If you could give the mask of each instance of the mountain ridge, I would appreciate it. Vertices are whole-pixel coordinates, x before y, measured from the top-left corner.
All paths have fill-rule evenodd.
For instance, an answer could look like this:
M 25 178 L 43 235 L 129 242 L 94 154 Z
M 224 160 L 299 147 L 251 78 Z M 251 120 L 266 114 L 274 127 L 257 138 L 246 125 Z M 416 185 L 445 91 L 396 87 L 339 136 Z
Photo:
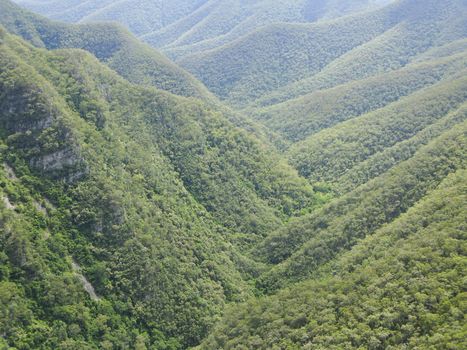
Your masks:
M 130 349 L 144 350 L 227 349 L 463 349 L 465 344 L 465 288 L 467 249 L 465 230 L 467 145 L 467 7 L 465 1 L 380 0 L 280 0 L 194 0 L 82 1 L 18 0 L 52 17 L 78 23 L 56 22 L 22 9 L 8 0 L 0 0 L 0 348 L 21 350 Z M 161 47 L 163 54 L 139 40 L 138 36 Z

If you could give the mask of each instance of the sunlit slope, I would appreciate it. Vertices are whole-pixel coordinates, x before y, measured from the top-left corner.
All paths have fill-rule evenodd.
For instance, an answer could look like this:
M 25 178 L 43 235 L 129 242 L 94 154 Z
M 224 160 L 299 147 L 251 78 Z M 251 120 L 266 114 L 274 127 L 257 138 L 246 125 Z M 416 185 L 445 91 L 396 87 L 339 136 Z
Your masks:
M 152 48 L 142 43 L 121 26 L 114 24 L 92 24 L 74 25 L 51 21 L 43 17 L 22 9 L 8 0 L 0 0 L 0 24 L 13 33 L 19 35 L 37 47 L 44 47 L 48 49 L 69 48 L 78 48 L 87 50 L 131 82 L 149 85 L 180 95 L 201 98 L 207 100 L 213 98 L 207 89 L 188 73 L 173 63 L 163 55 Z
M 463 301 L 464 295 L 462 281 L 466 277 L 465 204 L 467 198 L 466 185 L 467 175 L 465 170 L 457 170 L 448 176 L 407 212 L 391 223 L 379 229 L 371 236 L 361 240 L 354 248 L 326 268 L 322 276 L 282 291 L 274 296 L 253 300 L 239 306 L 231 307 L 213 332 L 203 344 L 202 349 L 220 348 L 225 349 L 251 348 L 264 349 L 280 348 L 299 349 L 380 348 L 443 348 L 462 349 L 467 345 L 464 338 Z
M 364 79 L 340 85 L 334 88 L 321 90 L 265 108 L 253 109 L 252 117 L 264 125 L 284 136 L 292 142 L 298 142 L 322 130 L 369 112 L 382 108 L 420 90 L 425 89 L 440 81 L 448 79 L 467 68 L 467 50 L 460 53 L 455 53 L 449 56 L 411 64 L 401 69 Z

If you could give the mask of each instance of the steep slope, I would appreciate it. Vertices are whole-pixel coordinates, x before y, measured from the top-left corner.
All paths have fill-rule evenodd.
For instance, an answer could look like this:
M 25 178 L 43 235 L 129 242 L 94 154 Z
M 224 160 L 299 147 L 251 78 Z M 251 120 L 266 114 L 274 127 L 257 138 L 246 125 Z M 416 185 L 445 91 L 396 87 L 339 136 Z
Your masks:
M 364 1 L 356 0 L 344 3 L 332 0 L 319 1 L 297 0 L 280 2 L 267 0 L 244 2 L 233 0 L 214 0 L 194 3 L 188 6 L 180 0 L 163 5 L 188 12 L 180 17 L 172 16 L 172 9 L 160 9 L 163 3 L 142 1 L 131 7 L 129 1 L 121 1 L 102 8 L 93 1 L 73 5 L 70 11 L 77 14 L 82 10 L 84 18 L 101 19 L 112 19 L 133 27 L 137 26 L 135 19 L 142 8 L 155 9 L 147 12 L 157 16 L 152 21 L 160 23 L 157 17 L 161 12 L 177 19 L 154 32 L 137 29 L 133 29 L 152 45 L 160 47 L 185 68 L 194 74 L 216 95 L 234 105 L 243 106 L 254 102 L 255 106 L 265 106 L 289 100 L 311 92 L 366 78 L 401 68 L 426 51 L 465 37 L 466 6 L 462 0 L 451 0 L 442 3 L 432 0 Z M 46 13 L 60 13 L 57 2 L 24 1 L 24 5 L 39 9 Z M 86 8 L 98 8 L 93 15 L 86 12 Z M 139 21 L 145 27 L 147 18 Z M 375 7 L 379 8 L 373 12 L 365 11 Z
M 253 109 L 251 116 L 269 128 L 277 132 L 293 142 L 298 142 L 324 129 L 332 127 L 337 124 L 377 109 L 387 106 L 405 96 L 409 96 L 417 91 L 428 87 L 442 80 L 448 79 L 459 72 L 467 68 L 467 50 L 440 58 L 431 58 L 427 61 L 410 64 L 401 69 L 372 77 L 340 85 L 334 88 L 314 92 L 295 99 L 260 109 Z
M 462 349 L 467 345 L 464 335 L 465 329 L 463 300 L 466 295 L 461 281 L 466 277 L 465 205 L 467 193 L 466 183 L 467 174 L 466 170 L 459 170 L 449 176 L 434 190 L 405 214 L 390 224 L 377 231 L 374 235 L 363 240 L 350 252 L 339 259 L 328 268 L 325 277 L 317 278 L 281 292 L 274 296 L 251 301 L 241 306 L 231 307 L 214 331 L 200 349 L 237 349 L 244 348 L 267 349 L 330 349 L 355 348 L 377 349 L 381 348 Z
M 223 224 L 242 233 L 264 233 L 267 226 L 273 225 L 280 219 L 292 215 L 303 208 L 313 204 L 314 196 L 310 186 L 306 182 L 269 148 L 261 144 L 245 132 L 236 128 L 219 113 L 196 101 L 189 102 L 181 98 L 177 100 L 174 96 L 160 93 L 156 102 L 149 101 L 136 105 L 130 98 L 119 100 L 115 111 L 109 106 L 110 112 L 120 115 L 127 108 L 138 108 L 137 112 L 129 110 L 129 113 L 146 116 L 148 124 L 152 122 L 151 130 L 161 149 L 170 159 L 187 187 L 200 202 L 210 209 Z M 74 90 L 70 94 L 76 109 L 82 114 L 95 114 L 93 118 L 99 123 L 101 118 L 100 103 L 93 100 L 106 100 L 108 92 L 101 90 L 100 86 L 107 86 L 116 77 L 105 77 L 91 71 L 82 69 L 80 79 L 94 87 L 84 87 Z M 95 94 L 97 90 L 98 94 L 89 102 L 81 100 L 84 93 Z M 154 115 L 161 109 L 171 113 L 170 118 Z M 29 63 L 42 70 L 41 61 L 30 59 Z M 122 85 L 119 89 L 131 91 L 135 87 Z
M 121 95 L 128 94 L 128 88 L 82 51 L 67 51 L 48 55 L 24 46 L 7 37 L 1 48 L 1 91 L 1 134 L 6 146 L 2 148 L 2 157 L 15 171 L 20 185 L 39 192 L 36 197 L 39 202 L 52 202 L 57 214 L 46 220 L 40 212 L 21 210 L 35 204 L 13 189 L 8 195 L 8 202 L 20 210 L 2 231 L 2 250 L 12 271 L 5 287 L 14 290 L 13 282 L 25 297 L 23 305 L 41 305 L 25 309 L 28 318 L 18 317 L 19 327 L 7 339 L 9 344 L 20 348 L 41 341 L 28 332 L 25 339 L 17 338 L 22 329 L 42 327 L 38 332 L 44 337 L 55 334 L 50 340 L 50 347 L 74 346 L 84 348 L 98 348 L 101 341 L 116 345 L 135 344 L 134 326 L 147 333 L 147 345 L 172 338 L 166 345 L 195 344 L 222 306 L 227 294 L 234 298 L 237 292 L 229 293 L 219 281 L 233 277 L 232 287 L 242 283 L 224 249 L 219 231 L 210 216 L 184 188 L 170 162 L 151 139 L 151 134 L 135 110 L 122 109 L 120 114 L 97 97 L 82 72 L 87 70 L 107 76 L 109 83 L 120 83 L 107 91 L 113 94 L 112 103 L 118 104 L 118 87 Z M 84 292 L 78 292 L 67 256 L 77 259 L 104 303 L 96 305 L 86 300 Z M 49 260 L 55 261 L 61 270 L 43 272 L 49 277 L 44 279 L 40 264 L 49 264 Z M 25 58 L 35 62 L 40 72 L 24 62 Z M 125 113 L 133 114 L 132 122 L 125 122 Z M 114 318 L 113 313 L 122 314 L 123 321 Z M 157 101 L 157 95 L 147 91 L 153 101 Z M 29 232 L 28 221 L 37 228 Z M 60 328 L 69 330 L 60 336 Z M 36 241 L 42 236 L 49 238 L 44 241 Z M 93 317 L 83 304 L 93 310 Z M 16 227 L 16 221 L 26 226 Z M 161 115 L 169 112 L 160 108 Z M 221 270 L 230 265 L 229 272 Z M 69 294 L 61 295 L 65 288 Z
M 460 77 L 441 82 L 413 94 L 385 107 L 342 123 L 313 135 L 290 148 L 289 153 L 291 161 L 303 175 L 315 181 L 333 182 L 348 171 L 371 156 L 410 138 L 464 103 L 467 99 L 466 88 L 465 70 L 458 72 Z
M 290 0 L 284 1 L 259 0 L 155 1 L 25 1 L 57 17 L 68 16 L 70 21 L 117 19 L 133 27 L 199 74 L 221 98 L 242 110 L 236 112 L 220 103 L 197 80 L 114 24 L 59 24 L 21 10 L 6 0 L 0 0 L 0 21 L 19 37 L 6 32 L 0 24 L 0 336 L 0 348 L 35 349 L 344 349 L 465 349 L 466 207 L 467 132 L 466 1 L 400 0 L 376 10 L 360 12 L 387 1 Z M 280 155 L 254 134 L 267 135 L 283 151 Z M 157 12 L 164 4 L 167 16 L 139 14 L 146 5 Z M 237 112 L 247 113 L 269 130 L 261 129 Z
M 78 48 L 87 50 L 131 82 L 149 85 L 183 96 L 191 96 L 208 100 L 213 98 L 203 85 L 160 53 L 139 41 L 125 29 L 115 24 L 71 25 L 52 21 L 22 9 L 8 0 L 0 0 L 0 24 L 11 32 L 21 36 L 35 46 L 49 49 L 66 48 Z
M 7 344 L 21 348 L 43 341 L 33 336 L 37 332 L 51 335 L 50 347 L 75 346 L 98 348 L 102 342 L 115 345 L 134 344 L 137 340 L 163 348 L 184 348 L 189 345 L 196 345 L 219 315 L 225 302 L 242 299 L 250 290 L 239 271 L 254 272 L 254 266 L 241 256 L 230 242 L 247 244 L 296 211 L 313 204 L 314 196 L 310 186 L 280 159 L 244 132 L 234 127 L 220 115 L 199 102 L 172 95 L 153 88 L 132 85 L 101 64 L 89 54 L 80 50 L 39 51 L 2 31 L 0 47 L 0 81 L 2 94 L 0 98 L 0 129 L 2 160 L 15 175 L 10 178 L 2 171 L 2 213 L 8 220 L 1 230 L 2 256 L 9 272 L 5 272 L 2 304 L 10 304 L 14 294 L 26 316 L 19 316 L 8 330 Z M 87 298 L 73 269 L 72 258 L 80 265 L 100 301 L 97 305 Z M 51 297 L 66 285 L 77 292 L 56 301 L 56 307 L 49 306 L 55 301 L 39 299 L 48 292 L 49 279 L 55 281 Z M 42 267 L 50 259 L 55 260 L 58 268 Z M 20 329 L 27 329 L 27 337 L 18 339 Z M 57 335 L 63 327 L 69 329 L 66 336 Z
M 178 62 L 205 83 L 208 88 L 223 99 L 237 105 L 243 105 L 283 87 L 283 93 L 298 88 L 290 83 L 302 85 L 305 78 L 311 79 L 304 91 L 307 93 L 390 71 L 405 66 L 411 59 L 433 47 L 440 46 L 467 36 L 465 23 L 467 10 L 464 2 L 459 0 L 451 0 L 441 3 L 437 1 L 402 0 L 375 11 L 313 24 L 275 24 L 258 30 L 222 47 L 182 57 Z M 278 102 L 285 100 L 274 98 Z
M 361 239 L 372 234 L 383 225 L 391 222 L 411 207 L 429 191 L 437 186 L 444 177 L 456 170 L 465 168 L 466 138 L 465 108 L 461 123 L 456 124 L 426 145 L 422 145 L 412 157 L 394 166 L 387 171 L 332 202 L 320 211 L 294 221 L 268 238 L 260 248 L 260 256 L 277 265 L 269 272 L 261 276 L 260 283 L 266 290 L 274 290 L 282 286 L 287 286 L 290 282 L 302 280 L 316 273 L 319 268 L 356 244 Z
M 69 25 L 52 21 L 21 9 L 8 0 L 0 0 L 0 23 L 37 47 L 46 47 L 51 49 L 64 48 L 81 48 L 90 52 L 129 81 L 137 84 L 154 86 L 178 95 L 198 98 L 208 102 L 225 115 L 237 126 L 247 130 L 262 140 L 266 143 L 283 144 L 281 137 L 241 114 L 231 110 L 225 106 L 197 80 L 188 73 L 148 46 L 143 44 L 120 27 L 106 24 L 84 25 Z
M 369 52 L 364 53 L 360 52 L 363 48 L 353 51 L 341 59 L 339 59 L 321 72 L 312 77 L 301 80 L 295 83 L 290 84 L 262 97 L 253 103 L 252 107 L 268 106 L 304 96 L 312 92 L 327 89 L 354 81 L 361 80 L 373 77 L 375 78 L 386 73 L 406 67 L 405 64 L 413 62 L 424 62 L 430 60 L 429 54 L 433 52 L 434 56 L 438 50 L 441 55 L 444 49 L 446 55 L 453 54 L 459 51 L 464 51 L 461 46 L 456 48 L 451 46 L 457 43 L 462 43 L 463 39 L 456 41 L 430 49 L 425 53 L 414 56 L 410 58 L 406 57 L 407 62 L 400 66 L 397 62 L 397 57 L 385 56 L 383 55 L 375 62 L 368 64 L 362 64 L 357 68 L 353 62 L 360 60 L 364 61 Z M 378 64 L 382 63 L 387 60 L 388 67 L 377 67 Z M 365 65 L 370 69 L 365 71 Z M 465 33 L 460 36 L 465 37 Z M 372 70 L 375 66 L 377 70 Z

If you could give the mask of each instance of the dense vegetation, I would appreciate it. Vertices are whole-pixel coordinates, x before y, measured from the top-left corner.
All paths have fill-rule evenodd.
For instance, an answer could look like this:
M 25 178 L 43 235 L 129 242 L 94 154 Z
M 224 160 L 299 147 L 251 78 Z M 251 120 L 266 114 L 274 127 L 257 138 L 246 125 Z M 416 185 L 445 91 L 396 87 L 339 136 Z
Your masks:
M 461 105 L 467 98 L 467 89 L 466 69 L 460 72 L 461 77 L 450 81 L 440 83 L 411 95 L 383 108 L 339 124 L 332 128 L 325 129 L 303 141 L 296 144 L 290 149 L 291 160 L 302 174 L 317 181 L 332 182 L 359 163 L 379 152 L 411 137 Z
M 465 168 L 466 135 L 465 108 L 461 123 L 453 125 L 451 130 L 445 132 L 426 145 L 421 147 L 411 158 L 391 167 L 387 171 L 332 202 L 321 210 L 289 223 L 276 233 L 267 238 L 259 249 L 268 261 L 278 265 L 261 277 L 260 283 L 262 289 L 271 290 L 288 284 L 288 281 L 297 281 L 314 273 L 317 268 L 331 260 L 343 250 L 348 249 L 357 243 L 359 239 L 371 234 L 383 225 L 396 219 L 400 214 L 405 212 L 446 176 L 457 169 Z
M 52 21 L 20 8 L 8 0 L 0 0 L 0 25 L 4 26 L 11 32 L 21 36 L 36 47 L 52 49 L 67 48 L 78 48 L 86 50 L 95 56 L 130 82 L 152 86 L 182 96 L 199 98 L 214 106 L 216 110 L 220 110 L 229 120 L 237 126 L 246 129 L 266 143 L 283 144 L 282 137 L 275 134 L 270 130 L 239 113 L 223 105 L 208 91 L 204 85 L 153 48 L 143 44 L 121 27 L 114 24 L 92 24 L 72 26 Z
M 19 210 L 18 217 L 12 213 L 13 219 L 39 225 L 36 231 L 24 235 L 9 225 L 2 230 L 5 257 L 13 269 L 26 269 L 26 257 L 32 259 L 32 272 L 43 283 L 40 271 L 33 270 L 41 259 L 58 259 L 61 269 L 53 278 L 70 278 L 70 255 L 83 267 L 99 295 L 131 320 L 129 325 L 117 320 L 110 332 L 120 332 L 125 342 L 130 343 L 137 338 L 130 331 L 135 321 L 141 333 L 147 332 L 147 344 L 159 342 L 168 337 L 168 346 L 196 344 L 216 318 L 226 300 L 237 300 L 249 291 L 240 275 L 244 262 L 230 242 L 243 245 L 268 231 L 286 217 L 314 203 L 314 196 L 310 186 L 272 153 L 203 104 L 149 88 L 132 85 L 101 65 L 87 53 L 78 50 L 40 51 L 2 32 L 1 57 L 1 127 L 3 161 L 15 171 L 20 191 L 34 191 L 38 201 L 53 204 L 60 216 L 49 219 L 42 213 L 21 212 L 22 206 L 34 205 L 33 199 L 23 198 L 13 180 L 4 180 L 9 191 L 4 200 Z M 27 326 L 37 319 L 51 332 L 56 331 L 50 320 L 59 319 L 76 329 L 67 338 L 89 342 L 88 346 L 96 346 L 108 338 L 91 333 L 93 316 L 88 323 L 26 306 L 38 303 L 48 307 L 34 296 L 47 294 L 45 287 L 37 286 L 35 290 L 25 290 L 21 303 L 30 317 Z M 49 257 L 47 251 L 35 254 L 8 248 L 13 243 L 12 233 L 28 246 L 48 231 L 49 238 L 39 244 L 62 244 L 55 258 Z M 32 340 L 17 339 L 21 327 L 8 333 L 8 342 L 18 347 L 35 346 Z M 25 287 L 15 272 L 6 279 L 8 289 Z M 64 301 L 65 305 L 84 302 L 82 293 Z M 108 341 L 118 344 L 122 341 L 113 333 Z M 9 213 L 10 205 L 2 209 Z
M 459 170 L 449 176 L 434 190 L 408 212 L 365 239 L 323 271 L 323 276 L 284 290 L 273 296 L 249 301 L 244 305 L 229 308 L 222 321 L 200 348 L 205 349 L 439 349 L 462 349 L 467 346 L 465 335 L 465 287 L 462 283 L 466 276 L 465 210 L 467 174 L 465 170 Z
M 272 99 L 276 103 L 320 89 L 328 88 L 354 80 L 361 79 L 403 67 L 413 58 L 434 46 L 441 46 L 452 41 L 465 38 L 466 33 L 464 17 L 457 15 L 465 10 L 465 3 L 459 0 L 437 1 L 401 0 L 381 9 L 361 14 L 341 18 L 334 21 L 326 21 L 309 24 L 273 24 L 259 29 L 223 46 L 182 57 L 177 61 L 201 80 L 212 91 L 225 100 L 236 105 L 245 105 L 259 98 Z
M 124 28 L 116 24 L 105 24 L 67 25 L 58 22 L 54 22 L 30 12 L 21 9 L 9 0 L 0 0 L 0 24 L 13 33 L 19 35 L 36 46 L 49 49 L 66 48 L 77 48 L 87 50 L 127 79 L 134 83 L 151 85 L 178 95 L 198 97 L 206 100 L 212 98 L 206 88 L 188 73 L 174 64 L 163 55 L 146 45 L 140 42 Z
M 424 62 L 411 64 L 401 69 L 372 77 L 340 85 L 334 88 L 317 91 L 288 101 L 264 108 L 251 110 L 253 117 L 293 142 L 301 141 L 322 130 L 377 109 L 387 106 L 403 97 L 407 96 L 436 83 L 449 78 L 467 68 L 466 53 L 461 53 Z
M 436 1 L 406 0 L 348 1 L 326 0 L 320 1 L 300 0 L 278 1 L 264 0 L 249 2 L 230 0 L 201 1 L 189 2 L 179 0 L 168 3 L 160 1 L 140 1 L 136 4 L 124 0 L 110 6 L 107 2 L 87 1 L 83 4 L 72 3 L 64 7 L 63 2 L 23 0 L 18 2 L 52 17 L 74 21 L 115 20 L 125 24 L 135 33 L 154 46 L 159 47 L 196 76 L 215 94 L 232 104 L 241 106 L 252 103 L 262 105 L 281 102 L 318 90 L 369 77 L 403 67 L 417 56 L 434 46 L 440 46 L 458 39 L 463 39 L 466 34 L 463 18 L 464 4 L 462 0 Z M 156 17 L 162 13 L 169 18 L 162 20 Z M 149 19 L 146 14 L 156 14 L 154 18 Z
M 0 349 L 138 349 L 177 350 L 188 349 L 466 349 L 465 315 L 467 176 L 467 8 L 464 0 L 395 0 L 173 1 L 17 0 L 49 17 L 79 23 L 58 23 L 20 8 L 8 0 L 0 0 Z M 199 77 L 213 92 L 176 64 L 117 24 L 89 22 L 111 19 L 126 25 L 132 32 L 164 50 Z

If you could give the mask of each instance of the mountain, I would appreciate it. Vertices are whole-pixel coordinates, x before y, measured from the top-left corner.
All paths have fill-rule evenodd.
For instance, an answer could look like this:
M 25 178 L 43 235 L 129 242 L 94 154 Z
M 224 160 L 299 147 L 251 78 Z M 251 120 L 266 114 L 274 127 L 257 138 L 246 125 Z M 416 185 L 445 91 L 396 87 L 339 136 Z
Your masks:
M 223 113 L 231 121 L 236 125 L 251 132 L 264 142 L 280 145 L 284 143 L 281 137 L 270 130 L 224 105 L 197 80 L 190 74 L 178 66 L 156 50 L 142 43 L 118 24 L 102 24 L 70 25 L 49 20 L 19 7 L 9 0 L 0 0 L 0 23 L 13 33 L 21 36 L 27 41 L 38 47 L 51 49 L 66 48 L 78 48 L 87 50 L 126 79 L 134 83 L 152 86 L 181 96 L 198 98 L 207 102 Z
M 0 349 L 168 349 L 465 349 L 466 212 L 467 126 L 467 5 L 464 0 L 429 1 L 413 0 L 379 1 L 295 0 L 115 1 L 17 1 L 56 19 L 52 20 L 22 9 L 8 0 L 0 0 Z M 139 39 L 150 40 L 176 63 Z M 93 22 L 110 19 L 118 23 Z
M 429 141 L 409 144 L 399 147 L 397 154 L 401 159 L 394 160 L 391 153 L 386 152 L 385 157 L 378 164 L 382 167 L 385 161 L 391 165 L 378 172 L 379 168 L 361 183 L 349 188 L 350 191 L 345 193 L 320 211 L 293 221 L 266 239 L 260 247 L 261 255 L 276 265 L 269 272 L 261 276 L 260 284 L 267 290 L 273 289 L 304 278 L 315 273 L 318 268 L 326 264 L 343 251 L 350 249 L 362 239 L 371 235 L 384 224 L 390 223 L 410 208 L 449 174 L 465 168 L 465 129 L 466 111 L 464 105 L 450 126 Z
M 267 266 L 256 280 L 256 286 L 265 296 L 232 306 L 201 345 L 200 349 L 273 348 L 299 349 L 382 348 L 464 348 L 461 281 L 465 276 L 462 267 L 465 263 L 465 173 L 467 118 L 465 38 L 428 50 L 403 68 L 318 91 L 259 111 L 256 118 L 265 118 L 265 125 L 273 125 L 293 143 L 286 153 L 294 166 L 314 183 L 319 180 L 336 198 L 322 208 L 288 222 L 257 245 L 251 256 Z
M 263 108 L 252 109 L 251 116 L 255 119 L 294 143 L 301 141 L 321 131 L 369 112 L 374 111 L 392 104 L 403 98 L 451 77 L 466 69 L 466 59 L 467 49 L 458 53 L 454 52 L 450 55 L 443 57 L 437 57 L 411 63 L 402 68 L 367 78 L 342 84 L 332 88 L 320 90 L 292 99 Z
M 465 330 L 462 280 L 465 276 L 465 210 L 467 173 L 463 170 L 458 170 L 446 178 L 421 201 L 408 212 L 365 239 L 329 267 L 326 274 L 282 291 L 273 296 L 252 300 L 240 306 L 230 307 L 223 319 L 200 348 L 205 349 L 232 349 L 245 348 L 268 349 L 339 349 L 343 348 L 356 349 L 410 348 L 414 349 L 443 348 L 462 349 L 467 345 L 464 335 Z
M 250 244 L 296 211 L 314 204 L 315 199 L 311 186 L 276 155 L 245 132 L 235 127 L 219 113 L 199 101 L 176 96 L 151 87 L 131 84 L 102 64 L 86 51 L 74 49 L 47 50 L 37 49 L 2 30 L 0 52 L 1 115 L 0 124 L 2 159 L 1 245 L 2 249 L 2 303 L 5 307 L 13 302 L 19 309 L 5 309 L 8 324 L 2 326 L 3 341 L 18 348 L 33 347 L 43 343 L 49 348 L 66 347 L 92 348 L 133 343 L 138 339 L 167 348 L 197 344 L 218 316 L 226 302 L 240 299 L 252 291 L 244 280 L 256 269 L 236 249 Z M 72 267 L 77 265 L 92 286 L 99 303 L 93 302 L 80 287 Z
M 66 48 L 78 48 L 87 50 L 131 82 L 150 85 L 183 96 L 191 96 L 207 100 L 213 98 L 207 89 L 188 73 L 173 63 L 162 54 L 142 43 L 120 25 L 112 24 L 73 25 L 54 22 L 20 8 L 9 0 L 0 0 L 0 22 L 7 30 L 24 38 L 35 46 L 49 49 Z
M 108 6 L 105 2 L 98 5 L 93 1 L 79 2 L 67 7 L 75 15 L 75 21 L 115 20 L 126 25 L 150 44 L 160 48 L 180 65 L 193 74 L 221 99 L 235 106 L 264 106 L 281 102 L 320 90 L 402 68 L 417 56 L 434 47 L 439 47 L 465 37 L 465 3 L 461 0 L 450 0 L 446 2 L 413 0 L 383 1 L 364 1 L 356 0 L 345 2 L 330 0 L 318 1 L 294 0 L 280 2 L 267 0 L 248 2 L 232 0 L 213 0 L 192 3 L 192 9 L 183 1 L 172 2 L 168 5 L 161 1 L 141 1 L 135 6 L 130 7 L 130 2 L 122 1 Z M 66 19 L 59 2 L 24 1 L 20 3 L 52 17 Z M 136 29 L 138 24 L 145 23 L 148 19 L 142 19 L 141 8 L 152 9 L 146 12 L 157 15 L 150 22 L 159 28 L 153 31 Z M 163 26 L 157 18 L 161 13 L 170 17 L 169 24 Z M 174 6 L 185 15 L 171 16 L 172 10 L 163 6 Z M 89 14 L 86 9 L 94 9 L 95 14 Z
M 262 133 L 255 126 L 233 112 L 214 101 L 204 94 L 205 100 L 209 102 L 205 107 L 211 109 L 213 114 L 220 115 L 222 120 L 229 126 L 218 124 L 215 117 L 205 119 L 203 127 L 198 130 L 186 119 L 172 120 L 179 123 L 180 130 L 186 128 L 177 136 L 174 125 L 169 129 L 170 135 L 165 135 L 168 139 L 172 137 L 187 141 L 182 146 L 182 142 L 176 145 L 170 140 L 173 148 L 166 152 L 179 158 L 177 167 L 184 172 L 184 181 L 197 197 L 201 201 L 221 218 L 222 224 L 239 230 L 238 234 L 249 233 L 264 234 L 268 228 L 278 224 L 280 220 L 299 213 L 301 209 L 315 205 L 316 199 L 310 185 L 303 179 L 299 178 L 294 170 L 269 147 L 248 137 L 229 135 L 228 128 L 234 128 L 229 120 L 255 133 Z M 145 83 L 155 74 L 152 70 L 157 62 L 148 64 L 149 72 L 134 64 L 143 57 L 138 51 L 132 52 L 133 46 L 119 41 L 120 37 L 106 36 L 103 30 L 107 25 L 92 24 L 86 27 L 70 25 L 51 21 L 23 10 L 6 0 L 2 0 L 0 4 L 3 10 L 0 22 L 35 45 L 49 49 L 78 48 L 85 49 L 129 81 L 142 86 L 150 85 L 160 88 L 170 82 L 173 67 L 183 73 L 181 69 L 169 62 L 159 67 L 164 73 L 156 76 L 159 82 Z M 201 85 L 192 78 L 178 81 L 172 90 L 180 91 L 190 87 L 191 82 Z M 213 138 L 206 138 L 204 131 L 217 129 L 223 129 L 222 133 Z M 227 167 L 218 163 L 221 158 L 230 160 L 233 165 Z M 231 191 L 238 194 L 226 200 L 222 197 Z M 263 157 L 268 158 L 269 164 L 256 168 L 262 161 Z M 250 153 L 251 159 L 247 160 L 237 152 Z M 246 186 L 261 196 L 251 195 L 252 192 L 242 190 Z M 207 173 L 200 171 L 200 165 L 210 169 Z M 219 147 L 215 152 L 210 152 L 209 145 Z M 149 53 L 157 55 L 157 52 L 147 47 Z M 135 45 L 145 46 L 133 38 Z M 210 187 L 211 181 L 217 182 L 216 186 Z M 234 206 L 229 203 L 231 199 L 237 202 Z M 235 150 L 237 142 L 240 148 Z M 190 141 L 184 139 L 195 137 Z M 87 106 L 82 113 L 86 114 Z M 83 35 L 84 30 L 89 37 Z M 179 104 L 174 100 L 173 105 Z
M 300 96 L 296 90 L 307 93 L 332 87 L 355 80 L 358 80 L 403 67 L 413 58 L 434 47 L 441 46 L 466 36 L 466 9 L 465 2 L 458 0 L 450 0 L 446 2 L 432 1 L 402 0 L 377 10 L 313 24 L 277 23 L 258 29 L 230 43 L 223 46 L 182 57 L 176 61 L 196 76 L 213 92 L 222 99 L 234 105 L 244 106 L 273 93 L 275 103 Z
M 71 0 L 61 1 L 21 0 L 16 2 L 22 6 L 47 16 L 53 19 L 69 22 L 112 21 L 117 21 L 123 24 L 138 36 L 167 26 L 179 19 L 190 14 L 209 1 L 205 0 L 175 0 L 170 2 L 159 0 L 140 0 L 108 1 L 110 0 L 98 1 L 94 0 L 88 1 Z
M 280 21 L 297 22 L 306 22 L 332 18 L 380 5 L 386 4 L 392 0 L 354 0 L 343 3 L 337 0 L 296 0 L 285 2 L 280 2 L 268 0 L 243 1 L 235 0 L 201 0 L 189 1 L 183 0 L 165 1 L 159 0 L 117 1 L 54 1 L 32 0 L 17 0 L 18 4 L 54 19 L 76 22 L 117 21 L 123 24 L 133 32 L 157 47 L 168 46 L 185 46 L 212 40 L 217 42 L 231 40 L 261 25 Z
M 339 124 L 332 128 L 326 129 L 294 145 L 290 150 L 290 158 L 302 174 L 315 180 L 332 182 L 340 176 L 373 155 L 412 137 L 453 110 L 459 108 L 467 97 L 465 93 L 466 81 L 462 76 L 422 90 L 385 107 Z M 458 74 L 465 76 L 465 69 Z
M 267 0 L 247 2 L 227 0 L 209 1 L 193 13 L 158 31 L 146 34 L 141 38 L 152 45 L 163 48 L 166 53 L 173 57 L 179 58 L 194 53 L 216 48 L 231 42 L 249 33 L 262 26 L 279 22 L 297 22 L 304 23 L 333 18 L 379 6 L 387 3 L 392 0 L 380 0 L 376 1 L 358 0 L 344 2 L 332 0 L 315 1 L 307 0 L 300 0 L 281 2 Z

